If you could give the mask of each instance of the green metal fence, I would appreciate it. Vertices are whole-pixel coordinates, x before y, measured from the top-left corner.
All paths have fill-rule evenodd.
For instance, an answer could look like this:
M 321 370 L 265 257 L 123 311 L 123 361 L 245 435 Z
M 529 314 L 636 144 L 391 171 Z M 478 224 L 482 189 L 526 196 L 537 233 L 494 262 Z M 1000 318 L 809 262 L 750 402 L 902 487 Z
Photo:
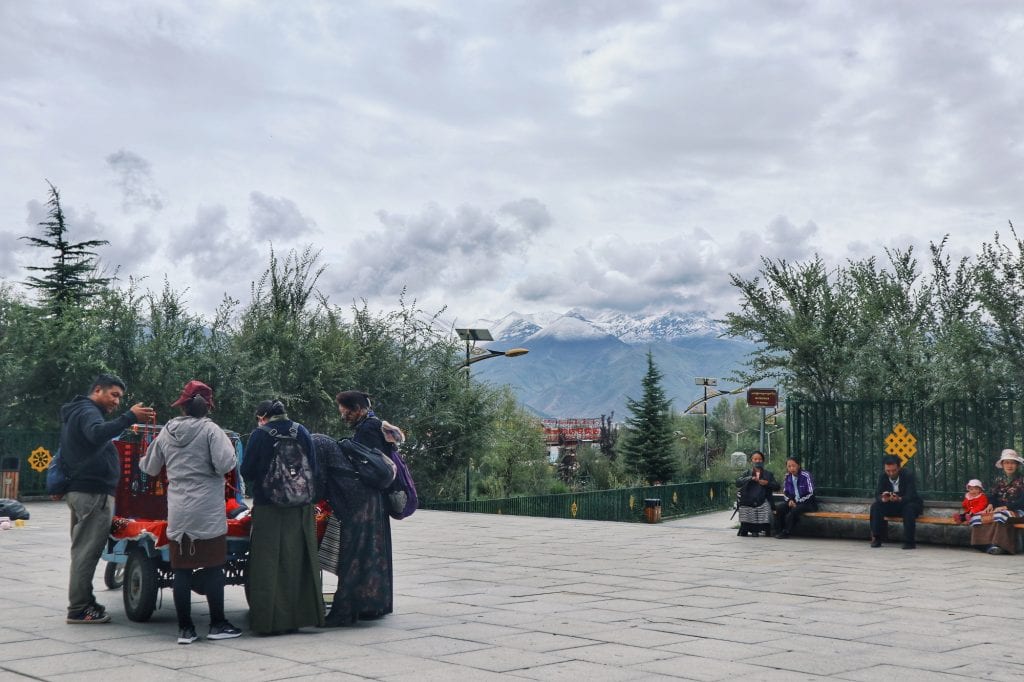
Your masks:
M 660 500 L 662 518 L 690 515 L 731 507 L 735 496 L 735 486 L 725 482 L 716 481 L 678 484 L 552 495 L 452 502 L 421 502 L 421 508 L 435 510 L 517 515 L 586 520 L 621 521 L 638 521 L 644 518 L 645 500 Z
M 1011 398 L 984 400 L 947 401 L 930 404 L 908 401 L 848 401 L 818 402 L 791 400 L 787 402 L 787 432 L 790 451 L 802 457 L 805 468 L 813 474 L 821 494 L 840 496 L 871 496 L 881 470 L 881 457 L 885 454 L 890 433 L 897 441 L 909 439 L 892 432 L 902 423 L 912 438 L 915 452 L 906 465 L 917 475 L 919 491 L 928 499 L 960 499 L 967 479 L 978 478 L 988 482 L 995 472 L 994 463 L 1003 447 L 1021 448 L 1024 402 Z
M 38 471 L 32 466 L 40 467 L 46 461 L 45 454 L 56 455 L 60 436 L 59 431 L 46 432 L 9 430 L 0 433 L 0 470 L 9 472 L 14 471 L 18 474 L 18 495 L 22 497 L 45 495 L 45 469 Z

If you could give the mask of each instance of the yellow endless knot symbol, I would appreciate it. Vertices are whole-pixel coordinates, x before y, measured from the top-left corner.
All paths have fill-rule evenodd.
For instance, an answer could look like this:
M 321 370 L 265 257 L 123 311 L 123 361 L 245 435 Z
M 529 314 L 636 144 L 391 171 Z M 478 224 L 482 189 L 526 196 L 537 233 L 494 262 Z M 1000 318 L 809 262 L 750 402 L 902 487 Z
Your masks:
M 901 466 L 905 466 L 910 459 L 916 454 L 917 450 L 916 446 L 917 438 L 911 433 L 907 429 L 902 423 L 897 423 L 890 434 L 885 438 L 886 450 L 888 454 L 895 455 L 899 457 L 901 461 Z

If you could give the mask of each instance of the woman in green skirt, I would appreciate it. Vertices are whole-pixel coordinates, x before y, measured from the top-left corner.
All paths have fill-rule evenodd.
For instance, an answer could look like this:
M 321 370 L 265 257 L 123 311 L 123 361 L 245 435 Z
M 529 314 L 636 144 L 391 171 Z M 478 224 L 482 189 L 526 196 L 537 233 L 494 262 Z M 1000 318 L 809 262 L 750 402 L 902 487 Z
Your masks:
M 251 630 L 258 634 L 273 635 L 291 632 L 305 626 L 323 626 L 324 613 L 314 513 L 316 459 L 313 441 L 305 427 L 289 419 L 281 402 L 265 400 L 255 410 L 259 427 L 251 433 L 246 448 L 241 471 L 249 486 L 254 502 L 248 575 Z M 285 462 L 292 457 L 298 457 L 299 461 Z

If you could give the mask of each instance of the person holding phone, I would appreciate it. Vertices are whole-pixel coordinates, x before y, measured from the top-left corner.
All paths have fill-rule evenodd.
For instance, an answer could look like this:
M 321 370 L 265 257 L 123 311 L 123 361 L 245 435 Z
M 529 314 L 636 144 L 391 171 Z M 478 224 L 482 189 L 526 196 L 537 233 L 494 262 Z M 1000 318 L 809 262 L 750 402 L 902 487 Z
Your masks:
M 903 549 L 911 550 L 916 547 L 916 518 L 920 515 L 923 508 L 923 501 L 917 491 L 915 476 L 901 466 L 900 458 L 888 454 L 883 459 L 883 471 L 876 486 L 875 499 L 870 508 L 871 548 L 881 547 L 887 531 L 886 516 L 902 516 L 904 530 Z

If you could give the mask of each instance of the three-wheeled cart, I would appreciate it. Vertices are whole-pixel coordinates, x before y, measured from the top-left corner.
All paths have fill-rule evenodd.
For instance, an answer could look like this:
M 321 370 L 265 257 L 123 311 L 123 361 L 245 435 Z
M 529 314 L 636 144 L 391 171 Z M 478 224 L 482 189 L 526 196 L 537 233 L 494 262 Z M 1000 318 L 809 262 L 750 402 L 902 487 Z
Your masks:
M 173 582 L 167 535 L 167 480 L 165 470 L 158 476 L 150 476 L 141 471 L 139 463 L 149 444 L 159 431 L 160 426 L 137 424 L 121 434 L 114 442 L 119 454 L 121 474 L 116 494 L 114 523 L 103 557 L 108 562 L 103 580 L 109 589 L 121 587 L 125 612 L 129 619 L 139 622 L 147 621 L 156 609 L 160 588 L 171 587 Z M 228 518 L 227 561 L 224 568 L 227 585 L 246 585 L 249 550 L 250 519 L 247 515 L 242 518 Z M 238 466 L 224 477 L 225 515 L 242 500 Z M 241 460 L 242 448 L 237 433 L 226 431 L 235 447 L 237 459 Z M 197 581 L 197 587 L 201 588 L 202 581 Z

